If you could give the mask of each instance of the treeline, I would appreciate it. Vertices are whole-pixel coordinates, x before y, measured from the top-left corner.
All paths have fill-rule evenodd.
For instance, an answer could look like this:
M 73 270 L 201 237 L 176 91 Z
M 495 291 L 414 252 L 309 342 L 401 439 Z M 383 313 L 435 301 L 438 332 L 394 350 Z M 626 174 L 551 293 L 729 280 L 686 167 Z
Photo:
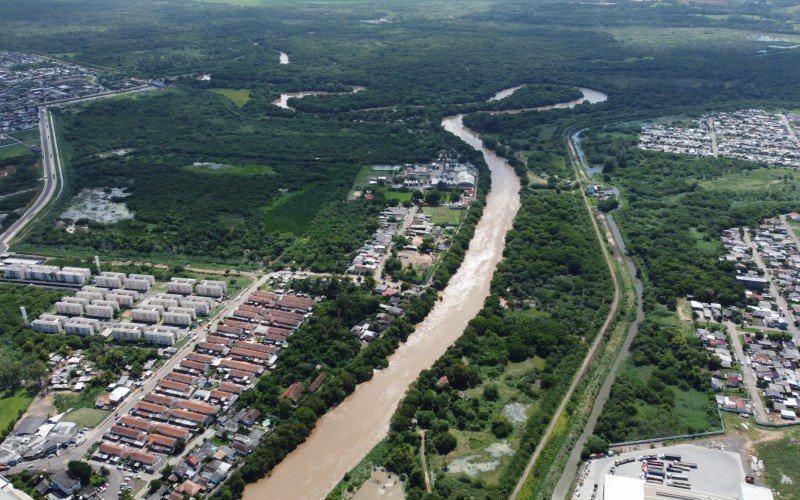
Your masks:
M 391 423 L 388 458 L 383 465 L 404 478 L 407 498 L 506 498 L 516 482 L 585 353 L 585 345 L 592 340 L 607 312 L 611 295 L 610 277 L 581 198 L 572 193 L 557 194 L 551 191 L 525 192 L 522 197 L 522 206 L 508 237 L 505 260 L 501 263 L 492 283 L 492 293 L 481 312 L 470 322 L 463 335 L 430 369 L 423 372 L 400 403 Z M 419 429 L 425 429 L 428 453 L 445 457 L 458 445 L 454 433 L 490 431 L 498 440 L 517 433 L 520 444 L 514 456 L 503 467 L 498 482 L 487 483 L 484 479 L 453 474 L 437 467 L 443 460 L 430 460 L 435 478 L 433 496 L 426 496 L 419 451 Z M 534 356 L 544 359 L 543 367 L 526 371 L 511 383 L 535 402 L 536 409 L 522 429 L 515 429 L 502 414 L 503 406 L 509 402 L 508 395 L 500 392 L 494 381 L 502 376 L 508 362 L 522 362 Z M 573 252 L 583 262 L 578 267 L 567 264 Z M 518 272 L 527 266 L 546 272 Z
M 293 334 L 289 347 L 280 352 L 277 368 L 259 380 L 256 387 L 244 393 L 237 404 L 258 409 L 276 418 L 273 430 L 215 494 L 214 498 L 226 499 L 240 497 L 247 483 L 256 481 L 265 475 L 309 435 L 319 417 L 341 402 L 355 389 L 356 385 L 371 379 L 374 370 L 384 368 L 388 357 L 414 330 L 413 325 L 423 319 L 436 302 L 437 294 L 431 288 L 411 300 L 406 307 L 405 315 L 393 321 L 376 340 L 363 348 L 358 340 L 349 330 L 355 324 L 378 311 L 379 299 L 370 289 L 374 282 L 368 279 L 360 286 L 348 281 L 333 280 L 307 280 L 293 282 L 291 287 L 317 295 L 324 295 L 326 300 L 316 306 L 314 314 L 304 326 Z M 312 394 L 306 394 L 297 405 L 279 395 L 292 383 L 302 382 L 306 388 L 321 373 L 325 373 L 325 380 L 319 390 Z

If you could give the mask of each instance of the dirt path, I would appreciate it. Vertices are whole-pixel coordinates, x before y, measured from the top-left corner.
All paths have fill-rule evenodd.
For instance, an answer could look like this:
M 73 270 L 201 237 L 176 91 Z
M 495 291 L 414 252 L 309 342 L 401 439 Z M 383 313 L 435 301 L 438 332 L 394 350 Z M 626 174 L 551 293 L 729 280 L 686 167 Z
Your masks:
M 425 430 L 420 430 L 419 433 L 421 438 L 420 453 L 420 457 L 422 464 L 426 489 L 428 494 L 432 493 L 430 478 L 427 464 L 425 448 L 426 444 L 426 434 Z

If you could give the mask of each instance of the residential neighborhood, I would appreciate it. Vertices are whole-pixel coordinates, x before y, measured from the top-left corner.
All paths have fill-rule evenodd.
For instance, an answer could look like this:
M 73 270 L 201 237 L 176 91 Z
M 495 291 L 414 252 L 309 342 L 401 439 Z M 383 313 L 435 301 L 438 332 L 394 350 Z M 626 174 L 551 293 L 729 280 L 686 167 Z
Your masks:
M 769 165 L 780 165 L 800 168 L 800 143 L 796 134 L 799 118 L 795 115 L 782 113 L 778 114 L 756 109 L 749 109 L 730 113 L 717 113 L 700 117 L 688 126 L 670 126 L 659 124 L 648 125 L 641 130 L 639 147 L 646 150 L 686 154 L 701 156 L 718 156 L 746 160 Z
M 111 87 L 115 90 L 137 87 L 140 83 L 128 78 L 119 78 L 100 83 L 98 72 L 85 67 L 35 55 L 16 52 L 0 52 L 0 140 L 7 134 L 37 127 L 39 122 L 38 107 L 43 104 L 84 97 L 108 91 Z

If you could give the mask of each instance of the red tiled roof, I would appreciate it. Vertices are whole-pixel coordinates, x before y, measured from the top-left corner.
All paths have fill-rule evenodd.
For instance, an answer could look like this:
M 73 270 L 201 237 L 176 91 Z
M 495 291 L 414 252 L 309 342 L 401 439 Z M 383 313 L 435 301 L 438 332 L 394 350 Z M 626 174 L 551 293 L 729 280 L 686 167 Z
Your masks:
M 263 344 L 252 342 L 243 341 L 237 343 L 236 347 L 246 349 L 265 352 L 274 353 L 276 347 Z
M 185 401 L 181 406 L 181 408 L 198 413 L 209 415 L 213 415 L 219 412 L 219 408 L 213 405 L 207 403 L 196 401 Z
M 186 439 L 190 435 L 189 431 L 183 428 L 174 426 L 167 424 L 158 424 L 154 429 L 154 431 L 160 434 L 176 438 L 182 438 Z
M 153 425 L 149 421 L 139 418 L 127 415 L 123 415 L 116 421 L 120 424 L 124 425 L 128 427 L 143 430 L 148 432 Z
M 230 339 L 224 337 L 212 335 L 208 335 L 206 338 L 206 341 L 211 343 L 223 345 L 229 347 L 232 342 Z
M 174 372 L 169 372 L 171 373 L 166 374 L 164 378 L 170 380 L 186 384 L 192 384 L 196 381 L 196 377 L 191 375 Z
M 230 393 L 237 394 L 241 393 L 244 389 L 242 386 L 235 384 L 224 382 L 220 384 L 219 389 Z
M 167 409 L 166 407 L 146 402 L 141 401 L 136 404 L 134 408 L 138 411 L 149 413 L 160 413 L 166 411 Z
M 100 452 L 105 454 L 117 456 L 124 456 L 125 449 L 119 446 L 113 444 L 107 443 L 102 443 L 99 448 Z
M 284 392 L 281 396 L 283 398 L 288 398 L 292 399 L 295 403 L 298 402 L 302 395 L 303 389 L 303 383 L 299 381 L 290 385 Z
M 129 454 L 128 458 L 135 461 L 147 464 L 151 464 L 155 463 L 157 459 L 156 456 L 149 453 L 143 452 L 134 451 Z
M 117 425 L 111 426 L 110 433 L 118 435 L 127 437 L 133 439 L 139 440 L 147 436 L 147 434 L 138 429 L 134 429 Z
M 148 436 L 148 444 L 152 446 L 153 444 L 157 445 L 169 447 L 174 447 L 176 443 L 177 438 L 170 437 L 156 434 L 152 434 Z
M 165 406 L 170 407 L 176 405 L 176 399 L 172 397 L 154 393 L 147 393 L 143 398 L 143 400 L 151 403 Z
M 240 361 L 236 361 L 231 359 L 226 358 L 221 361 L 219 367 L 226 368 L 244 371 L 252 373 L 260 373 L 264 370 L 262 367 L 257 365 L 245 362 Z
M 197 344 L 197 348 L 200 349 L 212 351 L 217 352 L 224 352 L 224 346 L 219 344 L 215 344 L 210 342 L 200 342 Z
M 204 422 L 208 417 L 205 415 L 197 413 L 190 411 L 179 409 L 173 409 L 171 414 L 177 418 L 198 422 Z
M 234 356 L 239 356 L 247 358 L 257 359 L 264 360 L 268 360 L 272 356 L 271 353 L 260 351 L 252 350 L 238 347 L 234 347 L 230 352 L 229 355 Z
M 187 355 L 186 359 L 194 362 L 203 363 L 210 363 L 215 359 L 211 356 L 199 353 L 193 352 Z

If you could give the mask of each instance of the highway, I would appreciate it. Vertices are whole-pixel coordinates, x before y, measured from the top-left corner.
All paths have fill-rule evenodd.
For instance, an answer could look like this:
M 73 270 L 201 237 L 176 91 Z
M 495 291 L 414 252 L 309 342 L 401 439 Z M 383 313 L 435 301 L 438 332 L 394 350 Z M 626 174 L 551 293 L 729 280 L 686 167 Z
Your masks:
M 43 158 L 43 188 L 36 200 L 17 221 L 12 224 L 0 237 L 0 254 L 8 251 L 10 241 L 18 234 L 20 230 L 48 204 L 58 189 L 60 194 L 59 185 L 62 179 L 61 164 L 56 153 L 56 147 L 51 139 L 52 124 L 49 111 L 45 106 L 39 109 L 39 125 Z
M 60 101 L 39 107 L 39 127 L 43 160 L 43 188 L 36 200 L 24 213 L 21 217 L 5 230 L 0 236 L 0 254 L 8 252 L 12 239 L 18 235 L 23 228 L 46 207 L 53 198 L 58 199 L 63 191 L 63 170 L 58 145 L 58 141 L 53 129 L 52 117 L 50 113 L 50 107 L 56 105 L 72 104 L 107 97 L 149 90 L 154 88 L 149 86 L 143 86 L 120 91 L 112 91 L 85 97 L 70 100 Z

